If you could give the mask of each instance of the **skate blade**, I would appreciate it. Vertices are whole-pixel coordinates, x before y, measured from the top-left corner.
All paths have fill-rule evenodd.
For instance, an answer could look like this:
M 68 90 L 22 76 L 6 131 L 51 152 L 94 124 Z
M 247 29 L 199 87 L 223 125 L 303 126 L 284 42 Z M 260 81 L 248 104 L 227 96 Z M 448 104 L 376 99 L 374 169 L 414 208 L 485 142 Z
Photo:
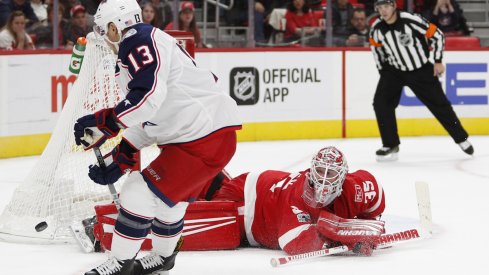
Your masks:
M 385 156 L 381 156 L 377 155 L 376 158 L 377 161 L 380 162 L 388 162 L 397 161 L 398 159 L 398 153 L 392 153 L 390 154 Z

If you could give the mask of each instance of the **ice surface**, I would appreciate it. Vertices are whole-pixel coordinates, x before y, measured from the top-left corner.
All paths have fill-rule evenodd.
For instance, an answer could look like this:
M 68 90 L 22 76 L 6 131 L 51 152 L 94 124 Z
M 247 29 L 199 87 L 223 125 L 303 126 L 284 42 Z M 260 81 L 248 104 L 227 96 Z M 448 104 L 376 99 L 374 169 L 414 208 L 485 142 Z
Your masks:
M 278 268 L 272 268 L 269 263 L 270 258 L 282 256 L 284 252 L 257 248 L 243 248 L 232 251 L 181 252 L 177 259 L 177 264 L 170 274 L 224 274 L 228 275 L 261 274 L 390 274 L 486 274 L 489 268 L 489 136 L 470 137 L 475 149 L 475 157 L 466 156 L 453 142 L 450 137 L 433 137 L 402 138 L 399 161 L 391 163 L 376 163 L 373 152 L 380 147 L 380 139 L 348 139 L 239 143 L 237 152 L 227 169 L 234 177 L 243 172 L 266 169 L 294 171 L 306 168 L 313 153 L 325 145 L 335 145 L 346 154 L 351 171 L 362 169 L 372 172 L 385 189 L 387 205 L 384 216 L 388 230 L 395 230 L 417 225 L 418 219 L 414 182 L 426 181 L 430 187 L 434 233 L 431 239 L 407 244 L 380 251 L 375 251 L 372 257 L 329 256 Z M 18 244 L 0 242 L 0 274 L 25 274 L 62 275 L 81 274 L 105 261 L 107 254 L 83 254 L 76 245 L 40 245 Z M 0 210 L 9 202 L 15 188 L 37 161 L 38 156 L 0 160 Z

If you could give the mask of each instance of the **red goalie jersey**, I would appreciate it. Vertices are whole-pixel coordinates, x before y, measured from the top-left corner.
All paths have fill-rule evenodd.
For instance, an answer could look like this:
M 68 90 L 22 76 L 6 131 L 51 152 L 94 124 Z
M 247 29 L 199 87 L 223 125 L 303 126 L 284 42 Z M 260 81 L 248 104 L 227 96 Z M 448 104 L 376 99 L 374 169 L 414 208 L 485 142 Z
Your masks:
M 308 170 L 292 174 L 284 172 L 270 170 L 260 173 L 249 173 L 243 174 L 224 184 L 214 199 L 233 200 L 237 201 L 244 200 L 244 221 L 246 236 L 251 245 L 259 245 L 275 249 L 280 248 L 289 254 L 302 253 L 321 249 L 327 240 L 316 230 L 316 223 L 321 211 L 325 210 L 343 218 L 354 218 L 373 219 L 380 215 L 385 207 L 385 201 L 383 189 L 369 172 L 362 170 L 347 174 L 341 195 L 335 199 L 327 208 L 313 208 L 306 204 L 302 197 L 304 185 L 308 183 Z M 239 198 L 239 194 L 245 197 Z

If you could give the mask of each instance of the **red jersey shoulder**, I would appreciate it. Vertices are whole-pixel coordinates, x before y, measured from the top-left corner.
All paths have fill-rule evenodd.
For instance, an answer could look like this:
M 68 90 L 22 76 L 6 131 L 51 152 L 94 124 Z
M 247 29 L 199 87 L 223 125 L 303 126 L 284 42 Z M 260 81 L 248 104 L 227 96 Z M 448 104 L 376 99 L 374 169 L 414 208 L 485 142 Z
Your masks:
M 343 190 L 340 196 L 335 201 L 333 206 L 335 214 L 344 218 L 374 218 L 382 213 L 385 207 L 385 201 L 383 188 L 377 182 L 374 176 L 365 170 L 360 170 L 348 174 L 343 185 Z

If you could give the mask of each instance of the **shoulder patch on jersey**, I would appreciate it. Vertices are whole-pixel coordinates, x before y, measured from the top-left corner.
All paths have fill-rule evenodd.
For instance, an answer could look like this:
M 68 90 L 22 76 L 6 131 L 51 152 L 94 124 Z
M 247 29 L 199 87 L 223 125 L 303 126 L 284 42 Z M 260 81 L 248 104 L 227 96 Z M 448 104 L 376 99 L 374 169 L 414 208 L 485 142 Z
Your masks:
M 121 40 L 121 41 L 127 38 L 136 34 L 137 32 L 137 30 L 133 28 L 132 28 L 126 32 L 123 36 Z
M 357 184 L 354 185 L 355 189 L 355 202 L 362 202 L 363 200 L 363 190 L 361 186 Z
M 309 213 L 305 213 L 297 207 L 295 206 L 291 206 L 292 212 L 297 215 L 298 222 L 303 223 L 311 222 L 311 218 Z
M 310 214 L 304 213 L 299 213 L 301 214 L 297 214 L 297 218 L 299 222 L 304 223 L 312 222 L 311 221 L 311 219 Z

